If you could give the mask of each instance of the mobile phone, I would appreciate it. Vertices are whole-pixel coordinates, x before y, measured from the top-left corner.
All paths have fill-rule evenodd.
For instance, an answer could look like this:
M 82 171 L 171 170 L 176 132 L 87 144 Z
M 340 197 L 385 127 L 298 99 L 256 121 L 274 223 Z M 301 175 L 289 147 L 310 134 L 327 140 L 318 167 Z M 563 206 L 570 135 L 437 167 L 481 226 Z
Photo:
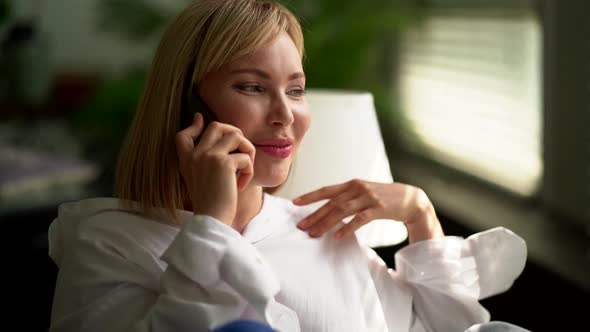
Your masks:
M 204 123 L 203 132 L 210 122 L 217 121 L 216 117 L 211 110 L 205 103 L 200 96 L 193 92 L 188 91 L 185 97 L 184 105 L 183 105 L 181 110 L 180 129 L 184 129 L 192 125 L 195 113 L 200 112 L 203 117 Z M 195 141 L 195 144 L 197 144 L 199 140 L 199 136 Z
M 180 122 L 180 130 L 184 129 L 192 125 L 195 113 L 199 112 L 203 115 L 204 124 L 202 132 L 206 129 L 209 124 L 214 121 L 218 121 L 216 116 L 206 104 L 203 100 L 196 92 L 190 91 L 191 89 L 188 89 L 189 91 L 185 91 L 185 95 L 183 97 L 183 103 L 181 107 Z M 199 142 L 201 135 L 195 139 L 194 143 L 195 147 Z M 241 171 L 237 170 L 236 173 L 236 177 L 239 177 Z M 230 153 L 238 153 L 241 151 L 236 149 Z
M 180 125 L 180 131 L 192 125 L 195 113 L 199 112 L 203 115 L 204 124 L 202 132 L 204 132 L 209 124 L 214 121 L 219 121 L 211 109 L 206 104 L 202 98 L 198 94 L 198 93 L 190 81 L 191 76 L 187 75 L 185 79 L 184 87 L 181 104 Z M 195 139 L 194 143 L 195 147 L 199 142 L 201 135 Z M 239 153 L 238 148 L 230 153 Z M 195 65 L 191 65 L 192 68 Z

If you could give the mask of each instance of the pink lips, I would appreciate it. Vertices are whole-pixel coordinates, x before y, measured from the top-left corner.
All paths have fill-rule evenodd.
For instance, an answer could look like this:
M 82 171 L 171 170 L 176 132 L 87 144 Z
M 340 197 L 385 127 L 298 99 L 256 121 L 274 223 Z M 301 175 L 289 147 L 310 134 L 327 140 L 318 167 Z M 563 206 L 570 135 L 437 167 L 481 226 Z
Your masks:
M 271 156 L 278 158 L 287 158 L 290 154 L 292 150 L 292 140 L 286 139 L 280 138 L 282 139 L 275 139 L 260 141 L 253 144 L 260 150 Z
M 283 146 L 261 145 L 255 145 L 257 148 L 266 153 L 274 157 L 279 158 L 287 158 L 290 154 L 292 149 L 292 145 L 290 144 L 288 145 Z

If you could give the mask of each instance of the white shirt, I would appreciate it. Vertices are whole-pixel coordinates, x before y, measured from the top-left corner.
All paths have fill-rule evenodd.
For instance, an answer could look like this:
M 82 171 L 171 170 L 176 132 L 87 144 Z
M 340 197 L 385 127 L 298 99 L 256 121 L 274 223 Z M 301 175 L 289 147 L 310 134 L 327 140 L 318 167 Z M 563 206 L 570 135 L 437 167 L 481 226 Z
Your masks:
M 522 239 L 503 227 L 476 234 L 466 239 L 452 236 L 414 243 L 395 253 L 396 270 L 389 269 L 372 249 L 361 246 L 355 237 L 336 241 L 329 233 L 320 238 L 312 238 L 296 227 L 296 223 L 312 212 L 309 208 L 295 206 L 290 201 L 265 194 L 262 209 L 251 221 L 242 234 L 212 217 L 181 211 L 183 226 L 177 227 L 145 218 L 132 210 L 123 210 L 115 198 L 96 198 L 60 205 L 58 218 L 51 224 L 49 233 L 50 255 L 59 267 L 51 320 L 51 331 L 207 331 L 236 319 L 250 319 L 265 323 L 277 330 L 286 332 L 353 331 L 463 331 L 472 325 L 489 321 L 489 313 L 479 304 L 478 300 L 507 290 L 522 271 L 526 260 L 526 245 Z

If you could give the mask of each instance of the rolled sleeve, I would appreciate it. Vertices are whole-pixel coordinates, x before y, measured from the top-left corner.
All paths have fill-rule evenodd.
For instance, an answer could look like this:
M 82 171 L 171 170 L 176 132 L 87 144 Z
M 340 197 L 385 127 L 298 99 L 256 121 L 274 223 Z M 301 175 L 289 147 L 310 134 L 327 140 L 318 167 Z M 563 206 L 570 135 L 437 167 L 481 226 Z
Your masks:
M 402 249 L 397 253 L 395 258 L 397 270 L 402 278 L 412 283 L 426 285 L 444 292 L 459 293 L 480 299 L 505 291 L 510 288 L 516 278 L 522 273 L 526 260 L 526 245 L 523 239 L 504 227 L 497 227 L 471 236 L 466 239 L 459 237 L 452 236 L 414 243 Z
M 395 260 L 399 277 L 414 288 L 413 306 L 416 316 L 417 327 L 410 330 L 462 331 L 473 325 L 489 321 L 490 315 L 478 301 L 483 298 L 507 290 L 523 270 L 526 258 L 526 246 L 523 240 L 512 232 L 502 227 L 475 234 L 465 239 L 453 236 L 417 242 L 402 249 L 396 253 Z
M 476 267 L 475 257 L 463 255 L 463 248 L 465 240 L 461 237 L 447 236 L 447 237 L 414 243 L 400 250 L 395 257 L 397 271 L 402 279 L 414 284 L 424 285 L 445 293 L 461 294 L 470 297 L 477 298 L 480 292 Z
M 165 252 L 162 257 L 165 262 L 193 281 L 205 287 L 209 287 L 217 283 L 221 278 L 222 270 L 228 273 L 225 262 L 232 261 L 241 266 L 256 266 L 257 252 L 236 230 L 212 217 L 204 215 L 195 215 L 190 221 L 184 224 L 182 229 Z
M 236 230 L 212 217 L 204 215 L 195 215 L 191 221 L 185 224 L 180 232 L 161 258 L 168 264 L 168 270 L 172 269 L 187 279 L 210 291 L 221 290 L 229 288 L 241 297 L 256 314 L 249 318 L 259 320 L 276 327 L 287 325 L 290 330 L 295 330 L 298 325 L 297 317 L 290 309 L 276 302 L 274 297 L 280 290 L 280 284 L 269 264 L 265 261 L 256 248 L 239 234 Z M 166 278 L 163 286 L 170 295 L 181 298 L 190 296 L 185 287 L 177 287 L 182 279 L 176 278 L 170 285 L 166 285 Z
M 503 227 L 499 227 L 475 234 L 467 238 L 463 246 L 463 255 L 473 257 L 475 261 L 480 287 L 479 299 L 481 299 L 507 291 L 512 286 L 514 282 L 523 271 L 526 263 L 527 255 L 527 247 L 525 241 L 513 232 Z

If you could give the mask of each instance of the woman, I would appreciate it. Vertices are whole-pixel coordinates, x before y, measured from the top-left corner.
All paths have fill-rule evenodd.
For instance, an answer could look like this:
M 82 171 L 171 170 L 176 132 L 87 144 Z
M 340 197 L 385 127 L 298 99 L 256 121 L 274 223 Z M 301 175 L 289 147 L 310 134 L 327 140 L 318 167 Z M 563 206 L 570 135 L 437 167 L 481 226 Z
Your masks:
M 490 318 L 477 299 L 507 290 L 523 269 L 526 252 L 523 241 L 508 230 L 496 229 L 467 238 L 445 237 L 430 201 L 420 189 L 405 184 L 373 183 L 355 180 L 309 193 L 291 202 L 268 193 L 284 182 L 311 120 L 305 100 L 305 77 L 302 66 L 303 43 L 300 25 L 290 12 L 276 3 L 257 0 L 196 0 L 177 17 L 163 35 L 137 113 L 120 154 L 116 183 L 118 198 L 98 198 L 60 205 L 58 217 L 50 227 L 50 254 L 60 267 L 50 327 L 55 331 L 209 331 L 239 319 L 264 323 L 280 331 L 461 331 Z M 379 218 L 402 220 L 407 224 L 411 244 L 396 254 L 397 271 L 389 270 L 372 250 L 360 246 L 353 232 L 362 225 Z M 183 113 L 192 112 L 190 98 L 204 102 L 187 127 L 181 125 Z M 204 107 L 208 107 L 218 120 L 204 125 Z M 325 198 L 329 203 L 314 211 L 305 205 Z M 343 217 L 356 215 L 349 224 L 340 227 Z

